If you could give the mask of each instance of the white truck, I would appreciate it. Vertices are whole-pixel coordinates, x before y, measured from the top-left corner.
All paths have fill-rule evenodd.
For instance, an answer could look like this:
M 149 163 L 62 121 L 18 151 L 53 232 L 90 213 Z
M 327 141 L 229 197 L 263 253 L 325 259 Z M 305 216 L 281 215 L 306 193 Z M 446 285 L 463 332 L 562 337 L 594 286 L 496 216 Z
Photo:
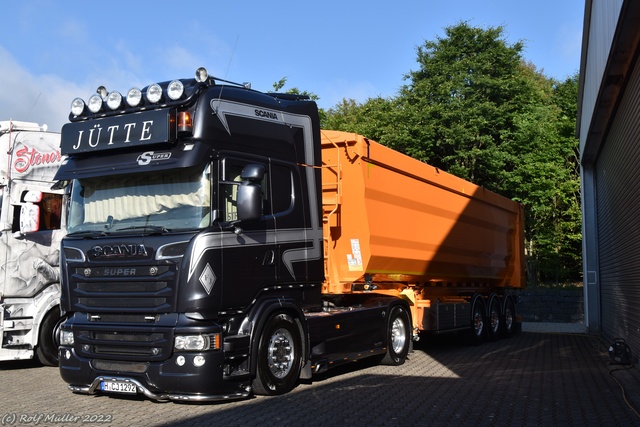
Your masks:
M 38 358 L 41 363 L 54 366 L 58 364 L 57 345 L 57 330 L 61 322 L 59 272 L 60 242 L 65 232 L 63 226 L 63 190 L 52 190 L 53 177 L 64 159 L 60 152 L 60 133 L 47 131 L 46 125 L 40 126 L 35 123 L 12 121 L 0 121 L 0 345 L 0 361 Z

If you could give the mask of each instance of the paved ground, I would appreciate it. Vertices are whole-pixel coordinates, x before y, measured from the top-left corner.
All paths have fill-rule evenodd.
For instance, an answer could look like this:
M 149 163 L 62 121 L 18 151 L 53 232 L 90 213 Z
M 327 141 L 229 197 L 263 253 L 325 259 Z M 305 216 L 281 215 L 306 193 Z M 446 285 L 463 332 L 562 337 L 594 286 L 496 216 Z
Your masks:
M 0 425 L 42 425 L 53 426 L 91 424 L 107 424 L 111 426 L 259 426 L 332 426 L 336 425 L 407 426 L 640 426 L 640 373 L 636 367 L 628 368 L 609 364 L 607 345 L 594 336 L 585 334 L 583 325 L 525 324 L 522 332 L 511 338 L 469 347 L 452 338 L 424 340 L 417 344 L 408 361 L 401 367 L 377 366 L 365 363 L 354 364 L 299 386 L 291 393 L 276 397 L 258 397 L 243 401 L 211 404 L 156 403 L 148 400 L 117 397 L 76 395 L 68 391 L 55 368 L 37 366 L 32 362 L 13 362 L 0 364 Z

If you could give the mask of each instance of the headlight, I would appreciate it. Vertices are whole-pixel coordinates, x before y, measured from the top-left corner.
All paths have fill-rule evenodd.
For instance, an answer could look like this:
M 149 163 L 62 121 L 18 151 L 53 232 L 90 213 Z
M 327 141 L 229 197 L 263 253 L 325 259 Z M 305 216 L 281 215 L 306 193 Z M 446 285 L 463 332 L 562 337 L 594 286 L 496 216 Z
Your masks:
M 201 351 L 208 350 L 210 341 L 208 336 L 202 335 L 196 335 L 192 336 L 175 336 L 174 346 L 175 350 L 180 351 Z
M 60 330 L 59 340 L 61 346 L 73 346 L 74 344 L 74 336 L 72 331 L 66 330 Z
M 216 350 L 220 348 L 220 334 L 212 334 L 208 335 L 195 335 L 175 336 L 174 343 L 174 350 L 179 351 L 197 351 Z
M 162 97 L 162 88 L 157 84 L 153 84 L 147 88 L 146 96 L 147 100 L 151 103 L 156 103 L 160 101 Z
M 168 97 L 172 100 L 177 100 L 183 95 L 184 91 L 184 86 L 181 81 L 177 80 L 172 80 L 169 84 L 167 88 L 167 93 Z

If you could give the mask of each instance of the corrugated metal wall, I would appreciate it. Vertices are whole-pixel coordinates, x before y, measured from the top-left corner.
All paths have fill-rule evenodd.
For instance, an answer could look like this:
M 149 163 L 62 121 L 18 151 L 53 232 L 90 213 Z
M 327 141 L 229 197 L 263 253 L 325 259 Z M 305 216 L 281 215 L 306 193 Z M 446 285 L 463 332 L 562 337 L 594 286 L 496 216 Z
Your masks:
M 593 0 L 589 26 L 590 30 L 586 42 L 589 46 L 584 69 L 582 71 L 585 87 L 582 103 L 582 119 L 580 125 L 580 136 L 585 135 L 581 140 L 581 150 L 586 139 L 591 121 L 594 106 L 596 102 L 604 71 L 614 35 L 623 0 Z
M 607 138 L 597 159 L 595 168 L 599 267 L 600 277 L 601 317 L 602 332 L 608 339 L 621 338 L 626 340 L 635 352 L 640 351 L 640 74 L 637 63 L 617 111 Z

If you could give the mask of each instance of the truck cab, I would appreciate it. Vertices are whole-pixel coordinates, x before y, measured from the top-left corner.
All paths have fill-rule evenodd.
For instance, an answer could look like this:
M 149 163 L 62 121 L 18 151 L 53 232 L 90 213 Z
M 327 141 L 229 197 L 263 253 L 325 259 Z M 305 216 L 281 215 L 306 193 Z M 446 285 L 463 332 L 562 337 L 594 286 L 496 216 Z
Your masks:
M 0 360 L 15 360 L 37 358 L 42 364 L 57 365 L 57 331 L 62 320 L 59 303 L 60 294 L 59 273 L 60 242 L 65 232 L 64 224 L 63 191 L 52 189 L 54 176 L 63 159 L 59 150 L 60 135 L 34 123 L 11 121 L 0 121 L 0 233 L 0 333 Z

